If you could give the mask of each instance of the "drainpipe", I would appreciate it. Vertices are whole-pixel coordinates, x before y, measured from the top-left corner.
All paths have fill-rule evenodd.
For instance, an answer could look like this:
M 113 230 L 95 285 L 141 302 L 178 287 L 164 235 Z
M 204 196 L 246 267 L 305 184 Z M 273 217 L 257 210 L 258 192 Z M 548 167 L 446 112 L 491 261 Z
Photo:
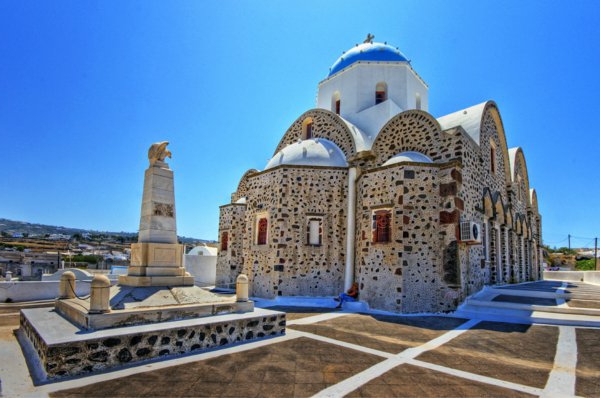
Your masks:
M 347 291 L 351 286 L 354 280 L 354 265 L 355 243 L 355 219 L 356 211 L 355 213 L 356 203 L 356 178 L 357 172 L 356 167 L 350 167 L 348 175 L 348 202 L 346 236 L 346 259 L 344 281 L 344 291 Z

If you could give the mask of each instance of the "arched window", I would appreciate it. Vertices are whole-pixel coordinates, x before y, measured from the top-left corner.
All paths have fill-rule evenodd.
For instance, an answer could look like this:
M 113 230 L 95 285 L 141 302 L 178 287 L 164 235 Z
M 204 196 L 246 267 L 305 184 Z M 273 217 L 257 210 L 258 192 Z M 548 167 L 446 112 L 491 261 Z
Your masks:
M 387 84 L 384 82 L 379 82 L 381 83 L 377 83 L 376 87 L 375 96 L 375 104 L 378 104 L 383 102 L 387 100 Z
M 267 218 L 260 218 L 258 221 L 257 242 L 258 245 L 264 245 L 268 242 L 267 241 L 268 221 Z
M 373 213 L 373 243 L 385 243 L 391 241 L 391 210 L 378 210 Z
M 415 108 L 418 110 L 420 110 L 422 105 L 421 104 L 421 95 L 420 93 L 416 93 L 416 99 Z
M 309 117 L 303 120 L 303 134 L 302 138 L 305 140 L 307 139 L 311 139 L 313 136 L 313 119 Z
M 228 248 L 228 232 L 223 232 L 221 236 L 221 251 L 226 251 Z
M 340 114 L 341 106 L 341 102 L 340 93 L 336 91 L 333 95 L 332 98 L 332 104 L 331 108 L 332 112 L 333 112 L 338 115 Z

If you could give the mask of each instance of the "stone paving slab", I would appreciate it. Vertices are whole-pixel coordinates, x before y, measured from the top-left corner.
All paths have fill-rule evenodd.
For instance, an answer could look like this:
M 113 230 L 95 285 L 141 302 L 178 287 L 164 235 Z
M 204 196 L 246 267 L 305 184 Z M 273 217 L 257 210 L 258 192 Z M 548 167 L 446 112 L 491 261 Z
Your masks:
M 439 336 L 465 322 L 464 319 L 445 317 L 426 316 L 420 317 L 408 317 L 354 314 L 310 325 L 290 325 L 289 328 L 322 336 L 390 353 L 399 353 L 405 349 L 419 345 Z
M 576 394 L 580 396 L 593 397 L 600 397 L 600 329 L 586 329 L 578 328 L 576 331 L 576 337 L 578 348 L 578 352 L 576 376 Z
M 482 322 L 472 329 L 441 347 L 421 355 L 416 359 L 436 364 L 502 380 L 543 389 L 553 366 L 558 335 L 557 327 L 547 326 L 525 325 L 494 322 Z
M 380 357 L 305 338 L 297 338 L 248 351 L 231 354 L 189 364 L 128 376 L 115 381 L 100 382 L 79 388 L 54 392 L 51 397 L 188 397 L 214 396 L 225 397 L 282 397 L 287 396 L 302 397 L 311 396 L 323 389 L 382 361 Z
M 570 307 L 580 308 L 595 309 L 600 309 L 600 298 L 598 301 L 590 300 L 584 300 L 572 299 L 570 300 L 566 300 L 567 305 Z
M 517 303 L 522 304 L 537 305 L 552 306 L 556 306 L 557 304 L 555 299 L 548 298 L 530 297 L 521 296 L 505 295 L 498 295 L 492 299 L 492 301 L 499 302 Z
M 364 385 L 347 395 L 347 397 L 456 397 L 530 397 L 531 395 L 505 388 L 494 386 L 449 375 L 420 367 L 405 364 L 397 367 Z

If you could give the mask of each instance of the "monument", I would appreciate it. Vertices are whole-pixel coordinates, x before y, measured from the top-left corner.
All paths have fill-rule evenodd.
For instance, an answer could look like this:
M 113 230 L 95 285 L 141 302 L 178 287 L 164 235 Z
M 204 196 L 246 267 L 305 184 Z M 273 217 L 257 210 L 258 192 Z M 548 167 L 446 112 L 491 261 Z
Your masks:
M 131 245 L 131 264 L 128 270 L 128 274 L 119 277 L 119 284 L 129 286 L 191 286 L 195 283 L 193 277 L 184 270 L 183 263 L 184 247 L 177 241 L 173 172 L 165 161 L 166 157 L 171 157 L 171 152 L 167 149 L 168 141 L 153 144 L 149 149 L 148 156 L 150 164 L 145 174 L 138 243 Z
M 119 284 L 112 286 L 106 275 L 96 274 L 91 283 L 91 294 L 87 297 L 76 296 L 76 279 L 72 271 L 62 274 L 60 287 L 54 309 L 43 308 L 22 310 L 18 336 L 22 345 L 34 362 L 30 367 L 41 370 L 46 379 L 51 379 L 82 374 L 166 355 L 177 355 L 285 333 L 285 313 L 256 308 L 248 296 L 248 277 L 239 274 L 235 294 L 218 294 L 194 285 L 194 280 L 183 268 L 183 246 L 177 242 L 173 172 L 164 159 L 172 155 L 167 148 L 168 142 L 152 144 L 148 153 L 150 164 L 145 175 L 138 243 L 132 244 L 131 264 L 126 275 L 119 276 Z

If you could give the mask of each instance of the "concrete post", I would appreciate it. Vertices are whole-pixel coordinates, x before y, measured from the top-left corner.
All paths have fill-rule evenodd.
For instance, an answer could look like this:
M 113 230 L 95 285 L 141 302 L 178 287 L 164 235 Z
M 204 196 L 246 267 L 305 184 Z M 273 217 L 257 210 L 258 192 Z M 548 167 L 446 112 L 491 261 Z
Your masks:
M 59 299 L 71 299 L 76 297 L 75 294 L 76 281 L 75 274 L 70 271 L 65 271 L 61 276 L 59 287 Z
M 248 282 L 248 278 L 245 274 L 241 274 L 237 277 L 236 284 L 236 293 L 237 301 L 240 302 L 244 302 L 248 301 L 249 297 Z
M 111 283 L 107 276 L 100 274 L 96 274 L 93 278 L 91 284 L 90 307 L 88 313 L 92 314 L 95 313 L 103 313 L 110 312 L 110 289 Z

